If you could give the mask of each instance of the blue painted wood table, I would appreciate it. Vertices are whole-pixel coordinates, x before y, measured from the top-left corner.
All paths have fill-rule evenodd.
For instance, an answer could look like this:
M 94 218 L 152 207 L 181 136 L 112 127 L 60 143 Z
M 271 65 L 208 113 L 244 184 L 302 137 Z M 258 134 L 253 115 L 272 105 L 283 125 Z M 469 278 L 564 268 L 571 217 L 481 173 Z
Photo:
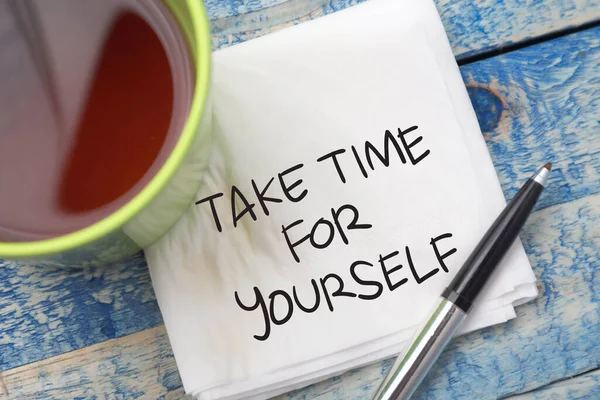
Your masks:
M 552 159 L 554 167 L 549 188 L 521 235 L 539 282 L 540 298 L 517 309 L 518 318 L 502 325 L 485 329 L 454 340 L 417 394 L 421 399 L 495 399 L 513 396 L 524 399 L 600 398 L 600 0 L 435 0 L 466 83 L 506 196 L 511 197 L 528 174 L 524 169 Z M 64 398 L 69 399 L 175 399 L 185 397 L 142 254 L 111 268 L 66 272 L 0 262 L 0 399 Z M 214 49 L 219 49 L 357 4 L 358 0 L 206 0 L 212 23 Z M 392 364 L 389 359 L 280 397 L 291 399 L 367 399 Z M 8 32 L 0 32 L 0 48 L 7 39 Z

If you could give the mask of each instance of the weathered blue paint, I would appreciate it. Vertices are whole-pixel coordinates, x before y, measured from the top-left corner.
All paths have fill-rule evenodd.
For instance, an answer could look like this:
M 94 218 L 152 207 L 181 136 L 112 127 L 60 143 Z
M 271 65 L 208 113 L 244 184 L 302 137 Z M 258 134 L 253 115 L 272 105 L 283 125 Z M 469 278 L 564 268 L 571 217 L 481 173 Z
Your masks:
M 544 208 L 554 204 L 560 204 L 596 193 L 600 185 L 600 128 L 598 124 L 598 97 L 600 93 L 600 81 L 597 76 L 600 60 L 600 27 L 589 30 L 466 66 L 460 69 L 466 82 L 476 82 L 477 86 L 486 88 L 498 100 L 490 102 L 488 94 L 477 96 L 473 101 L 484 128 L 494 127 L 499 103 L 503 109 L 504 117 L 494 129 L 487 131 L 487 142 L 507 196 L 512 197 L 521 183 L 518 177 L 549 160 L 553 168 L 548 191 L 537 207 Z M 534 142 L 537 150 L 531 151 Z
M 598 122 L 600 87 L 598 72 L 600 68 L 600 27 L 581 32 L 462 67 L 461 72 L 468 86 L 471 97 L 506 195 L 511 198 L 521 185 L 523 176 L 549 161 L 554 165 L 547 190 L 538 205 L 538 209 L 574 200 L 598 192 L 600 185 L 600 127 Z
M 274 6 L 285 0 L 229 0 L 225 1 L 219 0 L 206 0 L 204 3 L 211 19 L 215 19 L 227 17 L 238 16 L 244 14 L 255 12 Z
M 599 366 L 600 358 L 598 306 L 600 302 L 599 235 L 600 147 L 600 81 L 597 74 L 600 67 L 600 32 L 597 28 L 465 66 L 461 68 L 504 189 L 509 198 L 536 166 L 550 159 L 555 165 L 550 186 L 522 237 L 542 284 L 542 296 L 537 302 L 520 308 L 518 320 L 461 338 L 444 355 L 439 367 L 433 372 L 424 394 L 431 398 L 487 398 L 528 390 Z M 73 272 L 0 264 L 0 370 L 6 370 L 160 325 L 162 321 L 143 259 L 140 255 L 108 270 L 94 269 Z M 600 3 L 591 0 L 567 4 L 557 1 L 530 0 L 516 4 L 500 1 L 436 0 L 456 55 L 462 58 L 508 44 L 600 18 Z M 362 0 L 212 1 L 206 1 L 213 21 L 213 45 L 218 49 L 355 4 Z M 355 371 L 289 396 L 293 398 L 312 398 L 320 396 L 361 399 L 373 391 L 390 361 Z M 181 385 L 168 345 L 161 344 L 159 355 L 151 354 L 161 370 L 157 376 L 166 391 L 176 391 Z M 115 379 L 113 392 L 127 398 L 144 397 L 144 388 Z M 136 378 L 135 362 L 125 356 L 111 361 L 115 372 Z M 572 311 L 584 307 L 584 312 Z
M 561 0 L 491 1 L 451 0 L 435 0 L 439 12 L 455 54 L 458 59 L 498 50 L 505 46 L 537 38 L 600 19 L 600 2 L 593 0 L 583 0 L 575 2 L 565 2 Z M 206 2 L 213 27 L 213 49 L 219 49 L 267 34 L 275 27 L 289 26 L 355 5 L 365 0 L 211 0 Z
M 589 399 L 591 400 L 600 399 L 600 369 L 578 376 L 562 380 L 524 395 L 518 395 L 510 398 L 510 400 L 542 400 L 553 399 L 557 400 L 570 399 Z
M 151 285 L 145 262 L 141 254 L 126 262 L 118 264 L 111 268 L 98 268 L 73 271 L 0 263 L 0 369 L 5 370 L 108 340 L 161 324 L 162 320 Z
M 594 115 L 598 115 L 598 96 L 600 85 L 594 73 L 600 62 L 598 36 L 600 29 L 592 30 L 463 67 L 462 71 L 468 85 L 478 90 L 470 89 L 482 126 L 495 128 L 486 133 L 490 150 L 506 193 L 511 197 L 522 180 L 547 159 L 555 163 L 550 185 L 540 203 L 540 208 L 563 203 L 598 192 L 600 188 L 600 136 Z M 159 325 L 162 321 L 142 258 L 138 257 L 107 270 L 87 270 L 73 273 L 28 267 L 5 266 L 0 269 L 0 313 L 5 324 L 0 336 L 0 368 L 8 369 L 44 358 Z M 554 69 L 542 71 L 541 66 L 554 62 Z M 500 103 L 505 103 L 502 118 L 498 123 Z M 571 106 L 563 107 L 567 98 Z M 584 48 L 587 56 L 579 56 Z

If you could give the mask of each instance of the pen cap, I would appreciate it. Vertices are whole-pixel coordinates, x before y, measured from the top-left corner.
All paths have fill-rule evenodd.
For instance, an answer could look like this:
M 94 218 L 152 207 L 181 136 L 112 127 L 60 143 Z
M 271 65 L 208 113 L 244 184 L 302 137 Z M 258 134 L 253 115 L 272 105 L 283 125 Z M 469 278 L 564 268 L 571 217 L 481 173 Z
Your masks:
M 497 265 L 502 259 L 518 236 L 521 229 L 534 207 L 543 190 L 548 171 L 545 166 L 526 182 L 494 222 L 477 245 L 448 287 L 443 292 L 442 296 L 460 307 L 464 312 L 468 312 L 476 298 L 483 288 Z M 543 173 L 545 169 L 544 180 L 537 179 Z

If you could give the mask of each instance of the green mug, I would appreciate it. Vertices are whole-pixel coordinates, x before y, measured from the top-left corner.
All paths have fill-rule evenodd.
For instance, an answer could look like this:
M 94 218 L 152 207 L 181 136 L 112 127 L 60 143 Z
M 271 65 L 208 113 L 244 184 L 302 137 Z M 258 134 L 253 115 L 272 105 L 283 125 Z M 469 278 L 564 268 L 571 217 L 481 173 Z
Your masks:
M 42 240 L 23 242 L 0 242 L 0 259 L 43 266 L 64 267 L 82 267 L 109 264 L 129 257 L 160 238 L 177 222 L 193 202 L 208 163 L 211 133 L 210 81 L 211 69 L 211 46 L 210 25 L 203 2 L 196 0 L 165 0 L 161 4 L 176 23 L 187 43 L 186 47 L 189 55 L 193 88 L 190 92 L 189 106 L 184 126 L 173 149 L 162 166 L 143 189 L 123 206 L 103 219 L 84 228 L 65 235 Z M 140 7 L 145 7 L 146 2 L 139 2 Z

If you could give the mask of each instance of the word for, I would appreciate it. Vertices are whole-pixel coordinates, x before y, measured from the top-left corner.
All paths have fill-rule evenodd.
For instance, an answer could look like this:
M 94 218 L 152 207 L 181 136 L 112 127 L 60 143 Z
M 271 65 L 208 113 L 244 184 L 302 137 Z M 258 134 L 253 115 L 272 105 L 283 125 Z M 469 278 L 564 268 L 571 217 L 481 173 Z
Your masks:
M 404 251 L 409 273 L 400 273 L 405 266 L 394 260 L 401 253 L 397 251 L 384 255 L 379 255 L 377 265 L 364 260 L 357 260 L 350 265 L 349 272 L 351 279 L 366 291 L 358 293 L 345 289 L 345 279 L 334 273 L 330 273 L 319 279 L 310 279 L 315 299 L 300 299 L 297 292 L 296 285 L 292 287 L 291 294 L 282 289 L 271 292 L 266 299 L 258 287 L 253 287 L 254 299 L 250 304 L 241 300 L 238 290 L 233 293 L 237 305 L 244 311 L 260 313 L 264 322 L 264 333 L 252 336 L 259 341 L 264 341 L 268 339 L 271 333 L 271 323 L 278 326 L 286 323 L 291 319 L 296 308 L 305 313 L 312 313 L 318 310 L 321 305 L 325 303 L 330 312 L 335 311 L 334 298 L 357 298 L 363 300 L 374 300 L 380 297 L 386 288 L 391 292 L 406 284 L 410 277 L 419 285 L 437 274 L 442 269 L 445 273 L 449 272 L 444 260 L 456 252 L 456 248 L 452 248 L 442 254 L 438 246 L 438 242 L 452 237 L 452 233 L 445 233 L 431 239 L 429 244 L 440 266 L 426 272 L 418 271 L 413 261 L 409 247 L 405 246 Z M 368 280 L 361 277 L 361 272 L 368 268 L 380 268 L 383 281 Z M 278 316 L 275 312 L 275 304 L 283 301 L 285 311 Z
M 295 249 L 295 247 L 308 240 L 312 247 L 319 249 L 325 249 L 332 243 L 337 232 L 344 244 L 348 246 L 349 242 L 346 232 L 351 230 L 360 229 L 370 229 L 373 225 L 358 223 L 359 217 L 359 212 L 356 207 L 350 204 L 345 204 L 337 209 L 331 208 L 332 221 L 322 217 L 313 225 L 308 234 L 293 242 L 291 240 L 288 231 L 304 222 L 302 219 L 293 222 L 286 226 L 282 226 L 282 231 L 289 249 L 295 261 L 299 263 L 300 259 Z M 352 218 L 344 228 L 340 222 L 343 213 L 345 215 L 351 212 Z M 325 232 L 325 237 L 317 234 L 320 232 Z

